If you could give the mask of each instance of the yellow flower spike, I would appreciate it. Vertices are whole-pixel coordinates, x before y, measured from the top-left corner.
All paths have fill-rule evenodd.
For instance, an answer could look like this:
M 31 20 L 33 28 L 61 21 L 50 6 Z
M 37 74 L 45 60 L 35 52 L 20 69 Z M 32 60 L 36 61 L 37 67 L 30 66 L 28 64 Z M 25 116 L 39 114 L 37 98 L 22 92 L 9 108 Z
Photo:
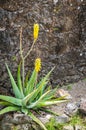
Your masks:
M 41 59 L 39 58 L 38 57 L 35 61 L 35 71 L 38 73 L 41 69 Z
M 34 41 L 36 41 L 38 37 L 39 29 L 39 24 L 34 24 L 34 32 L 33 33 L 34 37 Z

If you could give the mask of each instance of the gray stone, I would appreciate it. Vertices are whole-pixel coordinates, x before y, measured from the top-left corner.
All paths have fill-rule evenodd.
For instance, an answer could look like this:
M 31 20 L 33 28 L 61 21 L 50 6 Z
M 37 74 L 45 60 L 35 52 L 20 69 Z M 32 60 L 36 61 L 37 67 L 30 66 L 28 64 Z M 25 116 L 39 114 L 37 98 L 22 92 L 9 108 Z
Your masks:
M 56 116 L 56 118 L 55 118 L 57 123 L 66 123 L 70 120 L 68 116 L 64 114 L 60 116 Z
M 18 113 L 14 113 L 13 118 L 14 119 L 9 120 L 11 124 L 12 123 L 17 125 L 20 124 L 25 124 L 33 122 L 32 121 L 32 119 L 28 116 L 24 115 L 26 114 Z
M 59 0 L 53 0 L 54 4 L 56 5 L 58 1 Z
M 69 92 L 63 89 L 59 89 L 56 93 L 57 98 L 58 97 L 65 96 L 65 99 L 72 99 L 72 97 L 69 93 Z
M 75 125 L 75 130 L 83 130 L 82 126 L 78 125 Z
M 64 130 L 74 130 L 73 126 L 69 125 L 68 126 L 64 126 L 63 129 Z
M 49 123 L 50 118 L 54 117 L 53 116 L 49 114 L 47 114 L 47 115 L 39 117 L 38 117 L 45 125 L 48 121 Z
M 25 115 L 20 113 L 16 113 L 12 115 L 11 114 L 7 114 L 3 116 L 2 120 L 0 122 L 0 130 L 33 130 L 33 128 L 34 126 L 34 130 L 40 130 L 40 126 L 35 123 L 32 119 Z
M 82 100 L 81 98 L 80 105 L 79 109 L 81 113 L 86 114 L 86 99 L 83 98 Z
M 65 113 L 70 116 L 72 116 L 76 114 L 78 110 L 78 105 L 77 107 L 76 103 L 68 103 L 65 109 Z

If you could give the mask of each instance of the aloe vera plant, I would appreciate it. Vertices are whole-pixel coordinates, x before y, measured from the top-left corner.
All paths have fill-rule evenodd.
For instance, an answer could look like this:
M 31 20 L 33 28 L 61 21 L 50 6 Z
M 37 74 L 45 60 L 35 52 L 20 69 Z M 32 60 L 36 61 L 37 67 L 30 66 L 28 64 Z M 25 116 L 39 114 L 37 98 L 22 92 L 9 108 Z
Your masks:
M 19 111 L 24 113 L 29 116 L 45 130 L 47 130 L 47 129 L 41 121 L 34 115 L 32 111 L 38 111 L 40 110 L 49 112 L 51 111 L 48 110 L 44 108 L 51 105 L 61 103 L 66 101 L 65 97 L 57 98 L 55 96 L 56 88 L 54 89 L 50 89 L 50 86 L 47 85 L 49 80 L 49 77 L 54 68 L 39 81 L 37 81 L 38 73 L 40 71 L 41 67 L 41 59 L 39 58 L 38 57 L 35 61 L 35 66 L 33 71 L 31 77 L 28 77 L 28 73 L 25 78 L 24 73 L 24 61 L 28 55 L 30 51 L 29 51 L 25 57 L 23 57 L 21 44 L 20 43 L 21 58 L 22 60 L 18 66 L 17 75 L 17 83 L 15 80 L 7 64 L 6 65 L 7 70 L 10 78 L 12 89 L 13 89 L 14 97 L 10 96 L 0 95 L 0 105 L 4 106 L 5 107 L 1 110 L 0 111 L 0 115 L 8 112 L 15 111 Z M 38 33 L 37 30 L 38 26 L 36 29 L 37 34 Z M 35 39 L 35 41 L 36 41 L 38 34 Z M 21 70 L 23 71 L 21 74 Z M 51 112 L 52 113 L 54 113 L 55 112 Z
M 19 83 L 16 83 L 7 64 L 6 63 L 6 67 L 8 71 L 8 72 L 11 82 L 13 90 L 15 97 L 0 95 L 0 105 L 2 105 L 6 107 L 1 110 L 0 111 L 0 115 L 8 112 L 15 111 L 20 111 L 31 117 L 32 119 L 44 128 L 44 130 L 48 130 L 46 128 L 40 120 L 36 117 L 35 116 L 31 111 L 31 110 L 38 111 L 47 106 L 60 103 L 66 101 L 64 97 L 60 99 L 57 98 L 56 99 L 54 95 L 56 91 L 56 89 L 49 89 L 47 88 L 51 88 L 47 86 L 48 80 L 49 77 L 53 69 L 43 78 L 37 83 L 36 82 L 37 74 L 35 73 L 38 73 L 34 70 L 30 78 L 27 82 L 27 86 L 22 87 L 22 83 L 20 71 L 20 64 L 18 67 L 17 80 L 18 80 L 17 82 Z M 43 110 L 45 111 L 46 109 L 42 109 L 43 112 Z

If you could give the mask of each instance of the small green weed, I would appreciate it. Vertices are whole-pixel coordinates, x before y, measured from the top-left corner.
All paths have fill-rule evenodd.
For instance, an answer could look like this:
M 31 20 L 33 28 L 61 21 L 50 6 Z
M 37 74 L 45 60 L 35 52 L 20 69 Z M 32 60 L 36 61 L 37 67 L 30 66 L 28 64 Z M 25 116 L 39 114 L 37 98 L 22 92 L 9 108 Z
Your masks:
M 56 122 L 55 118 L 51 118 L 49 122 L 45 124 L 47 125 L 46 126 L 48 130 L 63 130 L 63 127 L 66 126 L 70 125 L 74 127 L 75 125 L 79 125 L 83 127 L 83 129 L 86 129 L 86 118 L 85 120 L 80 117 L 79 115 L 74 115 L 76 116 L 71 117 L 70 121 L 67 123 L 60 123 Z
M 82 126 L 86 127 L 86 119 L 84 120 L 80 115 L 76 115 L 72 117 L 71 116 L 70 125 L 75 126 L 76 124 Z
M 48 130 L 62 130 L 63 126 L 63 124 L 60 124 L 56 122 L 55 118 L 51 118 L 49 122 L 45 124 L 47 125 L 46 126 Z

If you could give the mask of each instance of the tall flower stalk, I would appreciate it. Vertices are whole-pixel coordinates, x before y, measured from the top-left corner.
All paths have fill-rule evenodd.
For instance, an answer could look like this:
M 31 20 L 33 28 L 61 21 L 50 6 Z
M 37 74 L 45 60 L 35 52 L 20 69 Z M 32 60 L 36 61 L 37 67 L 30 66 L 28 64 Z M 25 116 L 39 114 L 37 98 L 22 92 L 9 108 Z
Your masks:
M 29 55 L 33 49 L 34 45 L 35 44 L 37 39 L 38 39 L 39 29 L 39 24 L 34 24 L 33 33 L 33 37 L 34 39 L 32 45 L 30 49 L 25 56 L 23 55 L 22 42 L 22 26 L 20 29 L 20 54 L 22 62 L 22 76 L 23 86 L 24 88 L 24 84 L 25 78 L 24 79 L 25 76 L 25 72 L 24 68 L 25 64 L 25 60 Z
M 28 57 L 30 53 L 33 49 L 34 45 L 35 44 L 37 39 L 38 39 L 39 29 L 39 24 L 34 24 L 33 33 L 33 39 L 34 37 L 33 43 L 30 49 L 27 53 L 25 57 L 24 56 L 24 60 Z
M 24 73 L 24 59 L 22 46 L 22 26 L 20 29 L 20 54 L 22 62 L 22 76 L 23 88 L 24 86 L 24 76 L 25 78 Z

